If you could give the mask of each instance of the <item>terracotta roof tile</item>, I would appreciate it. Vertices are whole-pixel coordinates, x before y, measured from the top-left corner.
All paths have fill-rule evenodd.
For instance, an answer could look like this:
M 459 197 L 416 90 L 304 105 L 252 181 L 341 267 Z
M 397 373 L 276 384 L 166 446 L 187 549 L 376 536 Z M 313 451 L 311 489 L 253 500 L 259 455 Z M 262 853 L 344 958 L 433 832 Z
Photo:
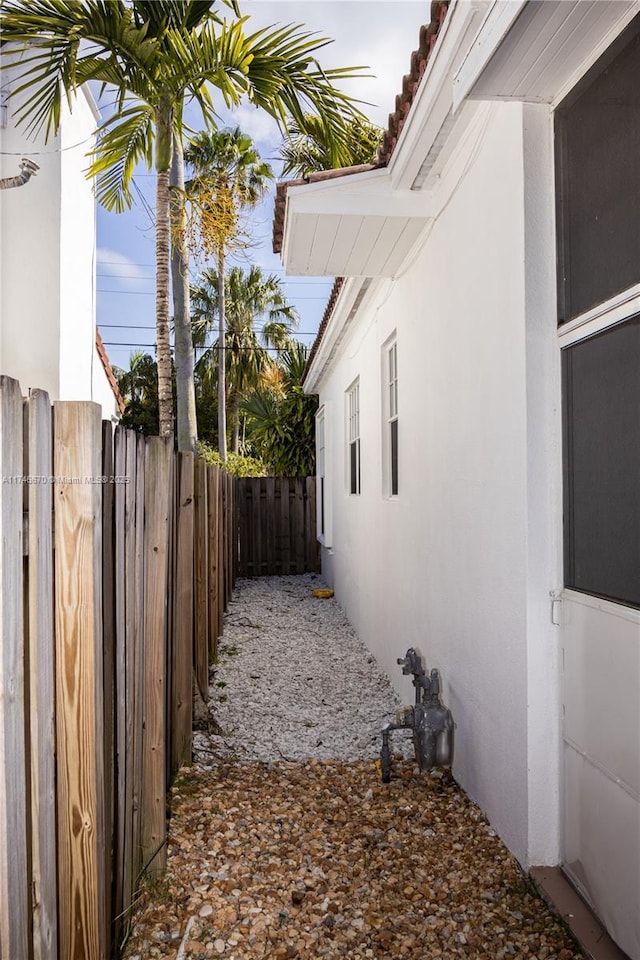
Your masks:
M 96 348 L 115 398 L 120 414 L 124 414 L 125 405 L 124 400 L 120 391 L 107 354 L 99 331 L 100 330 L 96 329 Z
M 449 8 L 450 0 L 432 0 L 430 7 L 430 22 L 420 27 L 418 49 L 411 54 L 409 73 L 403 77 L 401 93 L 396 96 L 395 109 L 389 116 L 388 125 L 375 164 L 357 166 L 313 173 L 308 178 L 281 182 L 277 183 L 273 229 L 273 253 L 281 253 L 286 207 L 286 196 L 288 187 L 346 176 L 386 166 L 389 162 L 397 143 L 399 136 L 410 110 L 440 29 Z M 344 278 L 336 278 L 317 335 L 310 351 L 306 369 L 308 371 L 322 340 L 344 282 Z

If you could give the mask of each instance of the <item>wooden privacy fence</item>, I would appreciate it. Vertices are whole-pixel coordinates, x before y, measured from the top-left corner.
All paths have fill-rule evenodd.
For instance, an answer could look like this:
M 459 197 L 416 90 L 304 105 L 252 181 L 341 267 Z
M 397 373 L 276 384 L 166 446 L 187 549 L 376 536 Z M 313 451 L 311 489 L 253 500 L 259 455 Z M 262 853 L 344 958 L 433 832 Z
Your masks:
M 316 478 L 273 478 L 253 477 L 238 479 L 237 484 L 237 507 L 239 538 L 238 574 L 242 577 L 299 574 L 320 571 L 320 559 L 316 528 Z
M 222 615 L 232 591 L 235 556 L 233 477 L 186 454 L 175 454 L 169 441 L 144 437 L 102 421 L 97 404 L 64 401 L 51 405 L 46 392 L 34 391 L 23 401 L 18 382 L 0 378 L 0 960 L 105 960 L 116 952 L 141 873 L 162 870 L 166 858 L 166 788 L 181 765 L 190 761 L 194 678 L 202 698 L 207 699 L 209 663 L 222 630 Z

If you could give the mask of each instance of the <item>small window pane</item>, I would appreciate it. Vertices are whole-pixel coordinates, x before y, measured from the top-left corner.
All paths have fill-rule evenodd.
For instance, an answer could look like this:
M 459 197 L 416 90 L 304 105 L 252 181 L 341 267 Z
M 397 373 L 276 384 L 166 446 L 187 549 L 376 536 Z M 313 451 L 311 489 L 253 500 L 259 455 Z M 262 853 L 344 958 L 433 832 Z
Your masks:
M 358 455 L 359 449 L 359 441 L 355 441 L 350 444 L 350 494 L 357 494 L 360 492 L 359 481 L 359 459 Z
M 390 422 L 390 453 L 391 495 L 398 495 L 398 420 L 396 419 Z
M 636 317 L 599 335 L 570 347 L 563 352 L 563 377 L 565 453 L 565 584 L 580 591 L 640 607 L 640 318 Z

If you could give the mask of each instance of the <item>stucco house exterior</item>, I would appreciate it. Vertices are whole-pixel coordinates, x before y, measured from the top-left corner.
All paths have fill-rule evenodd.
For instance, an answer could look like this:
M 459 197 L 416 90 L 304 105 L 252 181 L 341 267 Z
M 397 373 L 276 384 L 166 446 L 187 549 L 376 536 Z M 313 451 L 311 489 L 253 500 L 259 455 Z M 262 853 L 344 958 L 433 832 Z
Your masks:
M 123 403 L 96 328 L 96 215 L 93 184 L 86 179 L 87 157 L 95 142 L 94 132 L 100 117 L 89 89 L 83 88 L 71 113 L 65 103 L 59 134 L 45 143 L 44 136 L 27 137 L 24 127 L 16 127 L 13 117 L 19 97 L 9 97 L 14 77 L 10 67 L 0 72 L 0 179 L 18 175 L 21 158 L 30 158 L 39 168 L 25 184 L 0 190 L 0 373 L 18 379 L 25 394 L 30 387 L 47 390 L 52 400 L 93 400 L 101 405 L 105 419 L 119 418 Z
M 395 663 L 411 645 L 420 649 L 429 668 L 438 667 L 457 728 L 454 774 L 525 868 L 559 864 L 630 958 L 640 960 L 640 260 L 640 2 L 453 0 L 434 4 L 392 116 L 378 164 L 279 184 L 273 237 L 288 274 L 338 276 L 307 370 L 304 388 L 320 396 L 317 424 L 319 527 L 324 574 L 358 632 L 408 700 L 412 690 Z

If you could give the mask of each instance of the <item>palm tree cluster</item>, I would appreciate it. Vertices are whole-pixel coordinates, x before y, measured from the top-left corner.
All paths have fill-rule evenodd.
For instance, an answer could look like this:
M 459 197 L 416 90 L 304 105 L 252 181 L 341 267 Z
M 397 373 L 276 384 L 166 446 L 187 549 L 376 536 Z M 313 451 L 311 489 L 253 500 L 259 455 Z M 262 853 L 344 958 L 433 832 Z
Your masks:
M 170 219 L 174 225 L 174 308 L 179 449 L 195 449 L 196 439 L 192 344 L 188 310 L 188 251 L 183 239 L 182 158 L 184 104 L 188 99 L 200 108 L 205 127 L 216 128 L 215 95 L 231 108 L 245 98 L 271 115 L 285 130 L 292 120 L 304 131 L 310 115 L 317 118 L 330 149 L 332 166 L 348 162 L 348 125 L 359 113 L 352 99 L 335 85 L 359 73 L 356 67 L 322 69 L 315 56 L 328 41 L 296 25 L 270 27 L 247 33 L 248 18 L 240 16 L 236 0 L 224 0 L 232 19 L 223 19 L 216 0 L 54 0 L 3 0 L 0 16 L 0 35 L 5 54 L 3 64 L 17 70 L 18 80 L 11 95 L 29 95 L 15 116 L 31 132 L 44 131 L 46 138 L 59 131 L 64 100 L 73 107 L 73 96 L 84 82 L 97 81 L 115 92 L 116 110 L 99 128 L 99 143 L 89 174 L 98 177 L 97 199 L 109 209 L 121 210 L 131 205 L 131 183 L 138 161 L 156 168 L 156 342 L 161 436 L 173 433 L 169 299 Z M 170 180 L 173 164 L 174 203 L 170 205 Z
M 287 302 L 279 279 L 272 275 L 264 276 L 260 268 L 253 265 L 247 273 L 237 266 L 231 268 L 224 278 L 226 326 L 222 335 L 216 321 L 220 308 L 220 275 L 213 269 L 203 271 L 200 283 L 192 289 L 192 303 L 194 346 L 202 352 L 196 366 L 197 377 L 204 383 L 213 382 L 224 385 L 224 399 L 217 399 L 228 411 L 232 434 L 231 453 L 239 453 L 241 403 L 273 376 L 272 367 L 275 359 L 269 354 L 282 355 L 291 344 L 291 335 L 297 323 L 297 313 Z M 211 331 L 217 327 L 218 339 L 209 344 Z M 220 349 L 220 335 L 225 339 L 225 350 Z M 219 437 L 219 451 L 222 460 L 223 440 Z

